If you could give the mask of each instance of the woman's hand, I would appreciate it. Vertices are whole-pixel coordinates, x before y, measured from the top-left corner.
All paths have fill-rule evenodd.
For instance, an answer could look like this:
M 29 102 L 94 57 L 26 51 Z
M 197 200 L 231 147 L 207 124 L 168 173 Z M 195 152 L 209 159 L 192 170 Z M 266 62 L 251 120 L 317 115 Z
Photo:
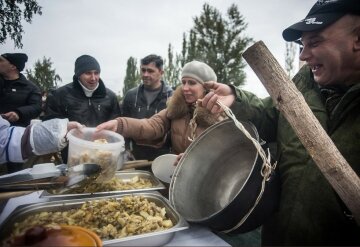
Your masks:
M 221 107 L 217 104 L 217 101 L 219 101 L 225 105 L 229 107 L 232 105 L 235 100 L 235 96 L 232 91 L 232 90 L 228 85 L 211 81 L 209 82 L 205 82 L 204 84 L 205 88 L 209 89 L 211 91 L 200 101 L 199 99 L 200 106 L 201 106 L 207 109 L 213 113 L 219 113 L 223 111 Z
M 101 130 L 105 129 L 106 130 L 110 130 L 116 132 L 118 128 L 118 121 L 116 120 L 111 120 L 106 122 L 105 122 L 97 126 L 96 128 L 98 131 Z
M 179 156 L 178 154 L 174 163 L 174 166 L 176 166 L 182 157 L 184 153 L 180 153 Z

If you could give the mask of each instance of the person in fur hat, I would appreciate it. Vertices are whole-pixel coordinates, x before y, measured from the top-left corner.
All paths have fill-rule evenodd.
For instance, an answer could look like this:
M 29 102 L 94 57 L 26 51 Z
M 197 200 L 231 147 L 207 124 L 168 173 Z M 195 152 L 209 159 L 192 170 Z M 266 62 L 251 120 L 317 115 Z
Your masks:
M 166 134 L 170 129 L 171 137 L 172 152 L 176 154 L 183 153 L 193 140 L 208 127 L 224 119 L 222 115 L 215 115 L 206 109 L 201 107 L 196 104 L 197 100 L 201 99 L 206 95 L 207 91 L 204 86 L 204 83 L 210 81 L 217 81 L 217 77 L 213 69 L 205 63 L 197 61 L 192 61 L 184 65 L 181 76 L 182 85 L 177 88 L 167 104 L 167 108 L 154 115 L 150 118 L 144 119 L 137 119 L 125 117 L 119 117 L 113 120 L 108 121 L 97 126 L 98 130 L 105 129 L 115 131 L 124 136 L 134 139 L 138 144 L 145 145 L 150 145 L 159 148 L 166 139 Z

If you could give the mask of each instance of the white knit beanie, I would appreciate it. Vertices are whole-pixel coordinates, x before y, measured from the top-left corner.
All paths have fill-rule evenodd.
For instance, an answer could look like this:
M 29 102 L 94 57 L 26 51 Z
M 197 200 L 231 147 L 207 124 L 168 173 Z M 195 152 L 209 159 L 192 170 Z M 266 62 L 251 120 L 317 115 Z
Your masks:
M 210 66 L 205 63 L 198 61 L 194 60 L 184 65 L 182 72 L 181 77 L 190 77 L 195 79 L 201 83 L 202 85 L 204 82 L 211 81 L 217 81 L 217 77 L 214 71 Z

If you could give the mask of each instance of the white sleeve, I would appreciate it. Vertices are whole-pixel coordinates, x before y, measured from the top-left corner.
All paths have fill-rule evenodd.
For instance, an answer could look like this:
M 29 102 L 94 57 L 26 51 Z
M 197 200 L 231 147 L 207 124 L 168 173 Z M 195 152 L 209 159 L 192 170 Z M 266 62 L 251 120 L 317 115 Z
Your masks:
M 24 161 L 22 157 L 21 148 L 21 139 L 25 130 L 25 128 L 21 127 L 14 127 L 16 126 L 11 127 L 8 121 L 7 121 L 2 118 L 0 118 L 0 164 L 6 163 L 9 162 L 22 162 Z
M 36 123 L 31 126 L 30 139 L 30 143 L 32 148 L 32 152 L 37 155 L 40 155 L 57 152 L 64 148 L 68 144 L 65 138 L 67 130 L 68 119 L 53 119 L 39 123 Z

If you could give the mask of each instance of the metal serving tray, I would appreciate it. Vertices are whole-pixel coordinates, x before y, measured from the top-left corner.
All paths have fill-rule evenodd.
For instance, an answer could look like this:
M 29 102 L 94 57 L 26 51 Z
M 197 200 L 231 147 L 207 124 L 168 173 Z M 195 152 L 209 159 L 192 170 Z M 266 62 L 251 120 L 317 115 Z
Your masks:
M 150 172 L 146 171 L 118 171 L 115 173 L 115 177 L 116 177 L 125 181 L 130 181 L 133 177 L 137 176 L 140 178 L 149 179 L 153 185 L 153 187 L 149 188 L 137 189 L 127 190 L 109 191 L 89 193 L 64 194 L 53 194 L 48 192 L 44 190 L 40 196 L 40 198 L 47 198 L 50 200 L 64 200 L 72 198 L 94 197 L 101 196 L 121 194 L 127 193 L 144 192 L 159 190 L 167 188 Z
M 0 225 L 0 243 L 10 235 L 15 223 L 23 220 L 29 215 L 42 212 L 59 211 L 63 211 L 75 208 L 79 208 L 84 202 L 108 198 L 115 198 L 118 200 L 125 196 L 131 195 L 136 196 L 141 196 L 161 207 L 165 207 L 168 217 L 174 222 L 174 227 L 161 231 L 137 235 L 116 239 L 108 240 L 102 239 L 104 246 L 161 246 L 166 244 L 172 239 L 176 232 L 189 228 L 188 223 L 173 209 L 168 200 L 157 192 L 144 192 L 146 193 L 124 194 L 120 194 L 109 196 L 103 196 L 87 198 L 45 202 L 19 206 L 5 219 L 2 225 Z

